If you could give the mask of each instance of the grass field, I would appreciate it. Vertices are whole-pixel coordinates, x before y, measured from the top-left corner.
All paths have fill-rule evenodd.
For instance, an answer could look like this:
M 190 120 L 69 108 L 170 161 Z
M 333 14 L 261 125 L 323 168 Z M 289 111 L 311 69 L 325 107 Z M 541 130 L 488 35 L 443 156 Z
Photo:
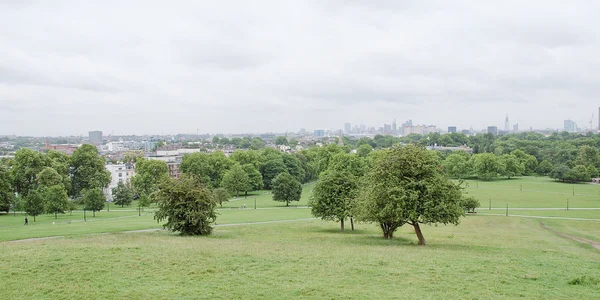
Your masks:
M 561 200 L 573 185 L 556 183 L 542 177 L 487 182 L 470 182 L 469 195 L 491 197 L 500 204 L 488 210 L 486 198 L 481 199 L 482 207 L 462 220 L 459 226 L 423 226 L 427 247 L 417 247 L 417 238 L 410 227 L 402 227 L 392 240 L 384 240 L 375 224 L 357 224 L 357 231 L 340 232 L 338 223 L 310 219 L 310 209 L 305 209 L 312 185 L 305 186 L 302 201 L 292 204 L 298 208 L 284 208 L 285 204 L 270 200 L 271 195 L 260 192 L 228 203 L 221 209 L 213 235 L 206 237 L 182 237 L 166 231 L 118 233 L 124 231 L 159 227 L 148 210 L 139 218 L 134 208 L 101 212 L 87 222 L 67 222 L 82 217 L 81 212 L 59 216 L 58 220 L 46 215 L 40 217 L 36 225 L 23 226 L 23 216 L 0 215 L 0 240 L 4 241 L 43 236 L 66 236 L 56 239 L 0 243 L 3 262 L 0 266 L 0 285 L 5 299 L 199 299 L 282 299 L 299 298 L 322 299 L 387 299 L 391 298 L 448 299 L 596 299 L 600 293 L 600 252 L 591 243 L 600 243 L 600 210 L 562 210 Z M 570 207 L 600 207 L 600 186 L 576 184 L 576 203 L 570 202 Z M 515 208 L 531 208 L 509 210 L 510 217 L 503 216 L 506 203 Z M 250 197 L 256 197 L 258 210 L 252 209 Z M 574 240 L 564 235 L 587 239 L 590 243 Z M 288 222 L 264 223 L 279 220 L 297 220 Z M 554 207 L 559 210 L 534 209 Z M 563 218 L 588 219 L 592 220 L 568 220 Z M 247 209 L 238 209 L 245 202 Z

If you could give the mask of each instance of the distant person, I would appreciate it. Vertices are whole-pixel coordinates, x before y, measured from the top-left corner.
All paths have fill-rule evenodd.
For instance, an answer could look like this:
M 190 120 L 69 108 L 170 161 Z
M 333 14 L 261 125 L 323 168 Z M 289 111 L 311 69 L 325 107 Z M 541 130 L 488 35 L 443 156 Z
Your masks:
M 28 219 L 29 218 L 25 217 L 25 224 L 23 225 L 28 225 Z

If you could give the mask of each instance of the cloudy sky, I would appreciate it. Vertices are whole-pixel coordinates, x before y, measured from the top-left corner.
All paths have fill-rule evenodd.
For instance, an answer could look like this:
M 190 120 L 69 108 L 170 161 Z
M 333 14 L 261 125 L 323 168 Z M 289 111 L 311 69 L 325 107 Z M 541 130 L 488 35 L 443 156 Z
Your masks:
M 479 128 L 489 125 L 503 126 L 505 114 L 522 128 L 562 127 L 564 119 L 573 119 L 581 127 L 588 127 L 592 113 L 600 104 L 600 1 L 465 1 L 338 0 L 324 1 L 70 1 L 0 0 L 0 134 L 35 135 L 85 135 L 90 130 L 101 130 L 108 134 L 132 134 L 209 133 L 276 132 L 342 128 L 344 122 L 378 127 L 395 119 L 400 123 L 411 118 L 414 123 Z M 596 113 L 593 127 L 598 126 Z

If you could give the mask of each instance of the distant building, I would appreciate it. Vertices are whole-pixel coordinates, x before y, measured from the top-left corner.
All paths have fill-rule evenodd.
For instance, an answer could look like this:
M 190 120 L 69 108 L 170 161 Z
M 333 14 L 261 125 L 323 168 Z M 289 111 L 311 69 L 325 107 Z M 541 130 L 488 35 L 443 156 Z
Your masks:
M 496 126 L 488 126 L 487 129 L 487 133 L 492 133 L 490 134 L 496 135 L 498 134 L 498 130 Z
M 509 122 L 508 115 L 506 115 L 504 127 L 504 131 L 508 132 L 510 130 L 509 125 L 510 127 Z
M 517 123 L 513 125 L 513 132 L 517 133 L 518 131 L 519 133 L 519 124 Z
M 108 200 L 112 201 L 112 189 L 116 187 L 119 182 L 127 183 L 131 181 L 131 178 L 135 175 L 134 166 L 130 164 L 113 164 L 115 165 L 109 164 L 111 165 L 105 165 L 105 169 L 110 172 L 111 176 L 111 180 L 108 186 L 104 191 L 106 196 Z
M 456 126 L 449 126 L 448 129 L 448 133 L 456 133 L 457 131 L 457 130 Z
M 67 155 L 72 155 L 73 153 L 78 147 L 77 145 L 66 144 L 54 145 L 49 144 L 49 140 L 46 140 L 46 144 L 45 145 L 42 149 L 42 151 L 47 151 L 51 150 L 63 153 Z
M 348 123 L 348 122 L 344 124 L 344 133 L 349 134 L 351 133 L 351 123 Z
M 571 132 L 575 132 L 577 131 L 577 127 L 575 122 L 571 120 L 564 120 L 564 131 Z
M 89 134 L 89 140 L 91 144 L 97 145 L 101 145 L 102 143 L 103 138 L 102 131 L 90 131 Z
M 392 133 L 392 126 L 389 124 L 384 124 L 383 133 L 389 134 Z
M 394 119 L 392 125 L 392 131 L 395 135 L 397 132 L 397 126 L 396 119 Z
M 317 130 L 314 130 L 313 135 L 316 137 L 324 137 L 325 135 L 325 131 L 321 129 Z
M 465 129 L 461 131 L 462 133 L 463 134 L 468 135 L 472 132 L 470 130 L 466 129 Z

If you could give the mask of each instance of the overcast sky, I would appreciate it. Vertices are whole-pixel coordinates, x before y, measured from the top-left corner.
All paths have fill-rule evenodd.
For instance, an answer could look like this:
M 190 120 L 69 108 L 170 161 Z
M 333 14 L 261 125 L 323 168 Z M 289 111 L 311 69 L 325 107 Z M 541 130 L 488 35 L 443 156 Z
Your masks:
M 68 1 L 0 0 L 0 134 L 35 135 L 86 135 L 89 130 L 101 130 L 106 134 L 140 134 L 276 132 L 342 128 L 345 122 L 380 127 L 396 118 L 399 125 L 409 119 L 418 124 L 482 128 L 491 124 L 503 129 L 505 114 L 522 128 L 562 128 L 564 119 L 571 119 L 586 128 L 595 109 L 594 127 L 598 126 L 597 110 L 600 103 L 600 1 L 465 1 L 383 1 L 357 0 L 349 1 Z

